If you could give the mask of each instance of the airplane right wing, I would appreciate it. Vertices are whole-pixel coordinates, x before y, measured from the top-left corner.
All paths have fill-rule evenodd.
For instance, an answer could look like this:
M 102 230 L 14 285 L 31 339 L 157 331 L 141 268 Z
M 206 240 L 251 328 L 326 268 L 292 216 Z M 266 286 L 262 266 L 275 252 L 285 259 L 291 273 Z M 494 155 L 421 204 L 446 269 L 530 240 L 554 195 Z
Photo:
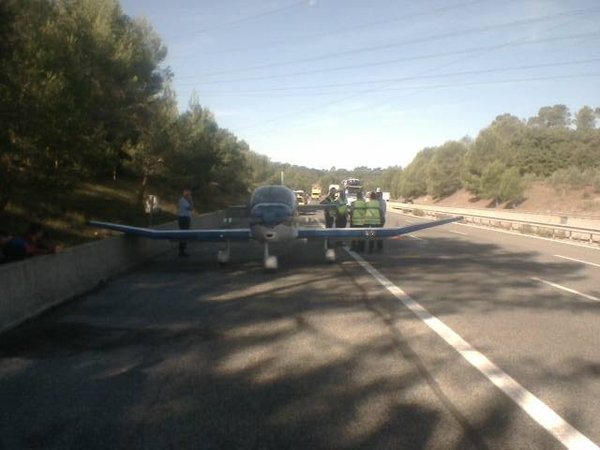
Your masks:
M 329 239 L 367 238 L 372 239 L 387 238 L 410 233 L 429 228 L 443 225 L 462 220 L 462 216 L 411 225 L 403 227 L 383 228 L 329 228 L 325 229 L 321 228 L 298 228 L 298 238 Z

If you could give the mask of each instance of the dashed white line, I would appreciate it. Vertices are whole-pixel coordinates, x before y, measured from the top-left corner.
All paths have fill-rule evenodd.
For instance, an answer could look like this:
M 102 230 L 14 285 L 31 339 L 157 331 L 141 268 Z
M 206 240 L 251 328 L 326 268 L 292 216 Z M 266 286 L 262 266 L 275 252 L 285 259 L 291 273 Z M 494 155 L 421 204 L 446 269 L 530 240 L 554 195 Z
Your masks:
M 511 399 L 533 419 L 569 449 L 600 449 L 596 444 L 567 422 L 553 410 L 498 367 L 485 356 L 476 350 L 459 335 L 389 280 L 355 252 L 348 250 L 346 251 L 374 278 L 437 334 L 456 350 L 465 359 Z
M 574 294 L 585 298 L 594 301 L 600 302 L 600 298 L 586 294 L 576 290 L 545 280 L 541 279 L 537 277 L 531 277 L 532 280 L 537 281 L 555 288 Z
M 572 261 L 577 262 L 588 265 L 600 268 L 600 264 L 595 263 L 578 259 L 560 255 L 553 255 L 556 257 L 561 258 Z
M 469 235 L 466 233 L 454 230 L 445 230 L 448 231 L 450 233 L 457 234 L 465 236 Z
M 412 234 L 408 234 L 406 235 L 414 239 L 422 241 L 424 239 L 419 237 L 418 237 Z

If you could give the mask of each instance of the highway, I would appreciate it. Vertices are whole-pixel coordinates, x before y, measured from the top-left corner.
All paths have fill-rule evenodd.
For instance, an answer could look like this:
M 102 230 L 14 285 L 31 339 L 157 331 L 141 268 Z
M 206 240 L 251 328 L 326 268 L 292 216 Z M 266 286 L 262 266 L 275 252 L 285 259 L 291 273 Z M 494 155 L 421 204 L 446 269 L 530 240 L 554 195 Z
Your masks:
M 234 244 L 231 265 L 221 268 L 216 262 L 216 244 L 190 244 L 191 259 L 178 259 L 176 249 L 125 275 L 0 337 L 0 448 L 124 448 L 276 449 L 287 448 L 526 449 L 595 448 L 600 439 L 600 250 L 467 226 L 453 224 L 386 241 L 384 252 L 359 255 L 340 248 L 336 264 L 325 263 L 322 243 L 298 243 L 272 251 L 280 256 L 279 272 L 269 273 L 262 268 L 262 246 Z M 426 220 L 389 211 L 386 226 L 396 226 Z

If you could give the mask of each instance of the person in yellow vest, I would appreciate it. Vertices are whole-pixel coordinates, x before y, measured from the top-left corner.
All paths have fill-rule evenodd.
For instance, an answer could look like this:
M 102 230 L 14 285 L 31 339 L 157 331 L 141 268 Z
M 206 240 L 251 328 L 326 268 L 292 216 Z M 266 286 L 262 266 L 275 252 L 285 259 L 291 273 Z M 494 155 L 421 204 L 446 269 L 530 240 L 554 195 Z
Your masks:
M 353 202 L 350 207 L 350 227 L 353 228 L 365 227 L 366 205 L 367 205 L 364 199 L 361 190 L 357 194 L 357 200 Z M 364 251 L 365 247 L 365 241 L 361 239 L 352 241 L 351 245 L 351 249 L 357 251 Z
M 376 192 L 370 192 L 370 199 L 366 203 L 365 226 L 370 227 L 379 228 L 383 226 L 383 219 L 381 209 L 381 205 Z M 377 249 L 382 251 L 383 245 L 383 241 L 380 239 L 375 240 L 370 238 L 369 243 L 369 252 L 371 253 L 373 250 L 375 245 L 375 241 L 377 241 Z

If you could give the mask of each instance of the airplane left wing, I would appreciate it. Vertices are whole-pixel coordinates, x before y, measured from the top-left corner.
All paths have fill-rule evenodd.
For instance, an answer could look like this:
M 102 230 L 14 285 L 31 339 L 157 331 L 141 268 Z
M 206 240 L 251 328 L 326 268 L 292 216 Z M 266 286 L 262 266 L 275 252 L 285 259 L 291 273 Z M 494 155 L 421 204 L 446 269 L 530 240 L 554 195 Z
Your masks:
M 250 240 L 250 230 L 246 228 L 236 229 L 201 229 L 179 230 L 166 230 L 154 229 L 124 225 L 107 222 L 89 221 L 88 224 L 95 227 L 121 232 L 131 235 L 154 239 L 183 240 L 216 241 L 246 241 Z
M 410 233 L 425 229 L 463 220 L 463 216 L 411 225 L 403 227 L 383 228 L 330 228 L 326 229 L 316 228 L 298 228 L 298 238 L 328 239 L 361 238 L 387 238 Z

